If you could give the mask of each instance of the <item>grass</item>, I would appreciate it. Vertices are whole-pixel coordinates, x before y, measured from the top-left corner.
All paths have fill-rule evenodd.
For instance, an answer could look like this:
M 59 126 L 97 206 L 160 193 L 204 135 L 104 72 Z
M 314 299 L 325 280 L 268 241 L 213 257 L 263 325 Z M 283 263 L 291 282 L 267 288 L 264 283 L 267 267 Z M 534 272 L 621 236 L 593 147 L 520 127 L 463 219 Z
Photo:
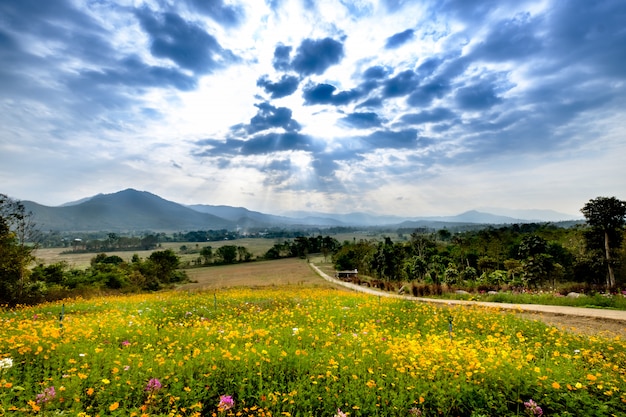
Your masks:
M 533 399 L 547 416 L 626 415 L 626 343 L 618 338 L 586 337 L 483 307 L 442 306 L 368 296 L 330 287 L 314 276 L 304 261 L 286 260 L 197 270 L 196 279 L 210 290 L 206 292 L 190 286 L 181 291 L 75 300 L 0 311 L 0 358 L 6 366 L 0 370 L 0 415 L 161 416 L 334 416 L 340 410 L 351 416 L 528 416 L 524 403 Z M 219 407 L 222 396 L 231 396 L 235 404 L 229 409 L 226 401 Z
M 588 295 L 580 294 L 576 297 L 569 297 L 550 292 L 523 293 L 515 292 L 499 292 L 496 294 L 457 294 L 453 292 L 446 292 L 436 298 L 467 300 L 500 303 L 549 305 L 591 308 L 597 308 L 621 310 L 626 310 L 626 297 L 622 294 L 601 294 L 597 293 Z
M 534 399 L 546 415 L 623 415 L 626 411 L 626 344 L 620 340 L 578 336 L 491 309 L 472 307 L 445 307 L 372 297 L 326 288 L 291 285 L 258 289 L 236 288 L 199 292 L 172 292 L 71 301 L 5 311 L 0 316 L 0 357 L 12 359 L 12 365 L 0 371 L 0 412 L 12 415 L 153 416 L 334 416 L 339 408 L 351 416 L 526 416 L 524 402 Z M 233 409 L 218 411 L 221 396 L 233 397 Z

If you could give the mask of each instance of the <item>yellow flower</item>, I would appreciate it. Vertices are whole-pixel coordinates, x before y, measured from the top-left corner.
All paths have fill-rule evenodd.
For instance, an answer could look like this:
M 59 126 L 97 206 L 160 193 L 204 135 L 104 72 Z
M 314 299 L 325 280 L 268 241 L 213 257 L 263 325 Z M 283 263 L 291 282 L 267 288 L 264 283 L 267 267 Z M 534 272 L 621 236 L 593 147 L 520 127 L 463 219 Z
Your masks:
M 29 400 L 28 403 L 31 407 L 34 412 L 36 412 L 40 411 L 40 406 L 35 403 L 35 401 L 31 400 Z
M 110 380 L 105 378 L 101 380 L 102 383 L 106 385 L 106 384 L 110 384 Z
M 114 411 L 119 408 L 119 402 L 115 402 L 113 403 L 109 406 L 109 410 L 112 411 Z

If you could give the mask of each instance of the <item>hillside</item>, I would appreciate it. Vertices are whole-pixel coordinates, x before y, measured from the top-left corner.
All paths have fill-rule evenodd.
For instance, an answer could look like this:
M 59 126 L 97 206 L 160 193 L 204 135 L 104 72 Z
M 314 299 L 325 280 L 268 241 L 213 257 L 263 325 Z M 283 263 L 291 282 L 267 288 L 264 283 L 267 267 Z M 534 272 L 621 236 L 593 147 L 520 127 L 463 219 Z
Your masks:
M 231 229 L 236 226 L 231 221 L 206 213 L 202 213 L 162 198 L 148 192 L 129 189 L 111 194 L 101 194 L 77 204 L 58 207 L 48 207 L 29 201 L 23 202 L 27 211 L 31 211 L 38 228 L 43 231 L 110 231 L 114 232 L 147 230 L 158 231 L 204 230 L 213 229 Z
M 105 231 L 114 232 L 148 231 L 159 232 L 172 232 L 201 230 L 238 229 L 242 230 L 272 228 L 348 227 L 425 228 L 435 229 L 448 228 L 462 229 L 490 225 L 537 222 L 542 221 L 519 218 L 473 210 L 468 211 L 455 216 L 404 217 L 363 213 L 326 213 L 298 211 L 281 216 L 252 211 L 245 208 L 220 205 L 195 204 L 186 206 L 160 197 L 145 191 L 127 189 L 111 194 L 100 194 L 71 202 L 55 207 L 45 206 L 32 201 L 22 201 L 27 211 L 33 213 L 33 219 L 40 231 L 91 232 Z M 553 212 L 549 215 L 554 218 L 561 216 L 562 220 L 569 220 L 570 216 Z M 542 212 L 532 211 L 533 216 Z

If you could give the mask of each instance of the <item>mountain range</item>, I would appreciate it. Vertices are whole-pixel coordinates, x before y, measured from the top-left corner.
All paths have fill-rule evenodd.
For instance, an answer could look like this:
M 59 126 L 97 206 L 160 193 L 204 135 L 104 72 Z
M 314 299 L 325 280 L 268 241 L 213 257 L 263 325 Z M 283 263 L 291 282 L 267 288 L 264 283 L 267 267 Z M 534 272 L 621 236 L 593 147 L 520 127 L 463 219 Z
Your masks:
M 572 216 L 548 210 L 539 210 L 508 212 L 523 216 L 515 217 L 475 210 L 468 211 L 455 216 L 414 217 L 408 218 L 361 213 L 335 214 L 297 211 L 282 215 L 267 214 L 240 207 L 201 204 L 185 205 L 166 200 L 149 192 L 127 189 L 111 194 L 100 194 L 54 207 L 42 205 L 32 201 L 22 201 L 27 211 L 32 213 L 33 220 L 41 231 L 85 232 L 95 231 L 126 232 L 136 231 L 175 232 L 199 230 L 240 229 L 258 229 L 276 227 L 327 227 L 382 226 L 404 228 L 415 228 L 419 227 L 438 228 L 454 225 L 505 224 L 541 222 L 573 221 L 578 220 Z

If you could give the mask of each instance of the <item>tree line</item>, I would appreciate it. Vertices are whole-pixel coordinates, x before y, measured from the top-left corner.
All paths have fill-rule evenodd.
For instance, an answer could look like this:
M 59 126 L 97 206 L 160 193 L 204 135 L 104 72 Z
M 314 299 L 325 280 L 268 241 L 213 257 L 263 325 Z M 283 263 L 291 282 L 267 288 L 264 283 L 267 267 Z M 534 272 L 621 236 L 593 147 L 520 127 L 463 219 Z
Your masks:
M 330 236 L 301 236 L 276 242 L 260 259 L 277 259 L 287 257 L 305 257 L 316 252 L 331 258 L 337 270 L 358 270 L 360 274 L 388 282 L 401 281 L 490 288 L 506 286 L 525 287 L 555 286 L 562 282 L 576 282 L 612 290 L 626 284 L 626 252 L 623 247 L 626 203 L 614 197 L 599 197 L 588 202 L 581 210 L 587 221 L 584 226 L 563 228 L 550 224 L 528 224 L 493 227 L 454 233 L 444 229 L 436 231 L 414 230 L 407 241 L 393 242 L 391 238 L 340 242 Z M 0 304 L 35 303 L 47 298 L 57 298 L 89 289 L 133 291 L 157 290 L 187 280 L 179 258 L 172 250 L 157 250 L 144 260 L 135 254 L 129 263 L 118 256 L 101 253 L 95 256 L 86 270 L 71 269 L 64 261 L 50 265 L 37 264 L 34 254 L 35 229 L 31 217 L 20 202 L 0 193 Z M 214 251 L 211 246 L 197 247 L 197 265 L 222 265 L 256 260 L 246 247 L 234 245 L 221 245 Z M 141 248 L 157 248 L 160 236 L 151 234 L 137 240 L 126 240 L 110 232 L 99 248 L 117 250 L 137 245 Z M 198 238 L 206 239 L 208 235 L 197 233 Z
M 626 284 L 626 253 L 621 245 L 624 239 L 624 219 L 626 215 L 626 203 L 615 198 L 599 197 L 588 202 L 581 210 L 587 221 L 583 227 L 561 228 L 551 224 L 516 224 L 497 228 L 493 227 L 453 234 L 444 229 L 435 232 L 417 231 L 412 233 L 408 242 L 394 242 L 388 237 L 384 241 L 362 240 L 355 242 L 345 242 L 333 257 L 336 269 L 343 270 L 357 269 L 359 273 L 385 281 L 413 281 L 436 284 L 445 284 L 475 288 L 479 286 L 490 288 L 509 286 L 524 288 L 546 286 L 554 288 L 560 282 L 575 282 L 614 290 L 620 285 Z

